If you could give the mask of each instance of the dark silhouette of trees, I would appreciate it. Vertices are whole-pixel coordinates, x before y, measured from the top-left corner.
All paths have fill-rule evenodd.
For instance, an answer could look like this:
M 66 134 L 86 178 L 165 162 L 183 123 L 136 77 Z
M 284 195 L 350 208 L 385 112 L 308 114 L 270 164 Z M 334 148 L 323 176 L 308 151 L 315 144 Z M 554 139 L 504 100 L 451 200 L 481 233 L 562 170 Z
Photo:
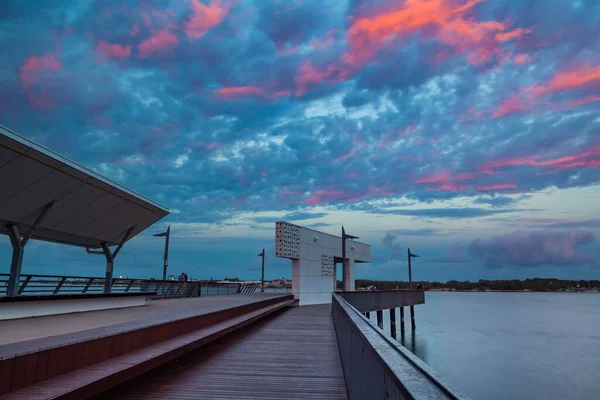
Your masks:
M 552 292 L 563 291 L 572 289 L 577 290 L 584 290 L 592 288 L 600 288 L 600 280 L 562 280 L 554 278 L 533 278 L 522 280 L 480 280 L 476 282 L 451 280 L 444 283 L 441 282 L 413 281 L 414 286 L 421 283 L 426 290 L 467 291 L 522 291 L 545 292 Z M 355 284 L 357 288 L 364 288 L 374 284 L 379 290 L 404 289 L 408 289 L 408 282 L 400 281 L 384 281 L 357 279 Z

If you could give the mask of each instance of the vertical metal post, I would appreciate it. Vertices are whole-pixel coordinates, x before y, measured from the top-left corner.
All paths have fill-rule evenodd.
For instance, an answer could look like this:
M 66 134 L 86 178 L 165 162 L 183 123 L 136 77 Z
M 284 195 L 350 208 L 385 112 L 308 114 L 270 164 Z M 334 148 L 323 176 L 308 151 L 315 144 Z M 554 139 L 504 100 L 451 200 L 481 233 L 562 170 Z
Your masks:
M 166 232 L 165 249 L 164 255 L 163 274 L 163 280 L 166 280 L 168 264 L 168 255 L 170 236 L 170 224 Z
M 416 327 L 415 322 L 414 310 L 414 306 L 412 305 L 410 306 L 411 322 L 411 329 L 414 331 Z
M 346 236 L 344 227 L 342 225 L 342 290 L 345 291 L 346 275 L 346 270 L 345 266 L 346 258 Z
M 411 253 L 410 248 L 407 249 L 408 255 L 408 263 L 409 281 L 409 290 L 412 290 L 412 275 L 411 262 L 411 258 L 416 257 L 418 257 L 418 255 Z
M 389 309 L 390 317 L 390 325 L 391 335 L 395 340 L 396 336 L 396 319 L 395 308 L 391 308 Z
M 377 324 L 379 328 L 383 329 L 383 310 L 377 310 Z
M 110 249 L 106 243 L 102 241 L 101 246 L 104 254 L 106 258 L 106 266 L 105 279 L 104 284 L 103 293 L 107 294 L 111 292 L 113 272 L 114 257 Z
M 351 290 L 350 289 L 346 287 L 346 282 L 347 278 L 346 273 L 346 239 L 357 239 L 360 237 L 351 235 L 347 235 L 343 226 L 342 227 L 342 287 L 344 291 L 349 290 Z M 348 269 L 350 268 L 348 265 Z
M 261 293 L 264 293 L 264 275 L 265 257 L 265 249 L 263 248 L 261 253 L 257 256 L 262 256 L 262 267 L 261 284 Z
M 14 225 L 11 224 L 6 226 L 13 250 L 11 263 L 10 276 L 7 285 L 7 290 L 6 295 L 10 297 L 18 296 L 19 291 L 20 277 L 22 268 L 24 249 L 18 228 Z
M 411 260 L 411 253 L 409 247 L 408 250 L 408 265 L 409 283 L 409 290 L 412 290 L 412 279 Z
M 163 280 L 166 280 L 168 264 L 168 251 L 169 247 L 170 231 L 170 226 L 169 224 L 167 231 L 157 234 L 153 235 L 153 236 L 158 237 L 165 237 L 165 249 L 163 257 Z
M 404 307 L 400 307 L 400 314 L 401 330 L 401 334 L 404 335 L 405 329 L 404 312 Z
M 366 312 L 365 315 L 367 319 L 370 319 L 370 312 Z

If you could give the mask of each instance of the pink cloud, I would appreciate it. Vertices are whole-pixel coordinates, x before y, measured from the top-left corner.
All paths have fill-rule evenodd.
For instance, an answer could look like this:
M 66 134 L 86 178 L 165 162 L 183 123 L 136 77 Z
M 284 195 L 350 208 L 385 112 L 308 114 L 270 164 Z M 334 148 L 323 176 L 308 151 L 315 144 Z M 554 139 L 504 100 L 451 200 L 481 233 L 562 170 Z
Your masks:
M 469 186 L 462 183 L 463 182 L 473 180 L 476 176 L 476 174 L 470 173 L 465 173 L 454 176 L 450 171 L 442 171 L 427 175 L 414 181 L 414 183 L 423 184 L 432 184 L 433 186 L 428 188 L 428 190 L 435 191 L 461 191 L 469 188 Z
M 333 201 L 342 201 L 353 200 L 357 198 L 358 196 L 351 194 L 345 193 L 341 191 L 335 190 L 315 190 L 311 195 L 304 203 L 311 205 L 316 205 L 326 203 Z
M 361 66 L 371 61 L 382 47 L 391 40 L 396 37 L 402 38 L 415 33 L 420 33 L 421 37 L 432 40 L 436 40 L 454 48 L 460 53 L 468 53 L 468 61 L 472 64 L 479 64 L 488 60 L 495 54 L 499 54 L 502 50 L 499 44 L 521 38 L 530 31 L 522 28 L 510 30 L 508 23 L 496 21 L 478 21 L 468 15 L 473 6 L 485 0 L 455 1 L 451 2 L 440 0 L 406 0 L 395 10 L 387 10 L 378 14 L 354 19 L 347 33 L 349 49 L 342 57 L 343 61 L 350 65 Z
M 291 95 L 291 92 L 288 90 L 281 90 L 274 92 L 271 96 L 272 98 L 287 97 Z
M 311 47 L 315 50 L 322 50 L 327 48 L 332 44 L 335 42 L 335 36 L 338 30 L 332 29 L 326 33 L 324 40 L 311 40 L 309 43 Z
M 57 71 L 61 69 L 62 65 L 54 53 L 48 53 L 41 57 L 33 56 L 28 58 L 20 68 L 20 78 L 23 84 L 34 84 L 37 78 L 37 74 L 50 71 Z
M 397 135 L 400 136 L 405 136 L 403 135 L 414 133 L 415 128 L 411 125 L 409 125 L 404 128 L 405 129 L 400 129 L 397 131 Z
M 498 106 L 496 111 L 491 115 L 491 118 L 497 118 L 505 116 L 510 114 L 517 113 L 526 110 L 525 102 L 518 96 L 514 95 L 507 99 Z
M 209 5 L 204 4 L 197 0 L 192 0 L 191 7 L 193 15 L 190 18 L 185 24 L 185 31 L 188 37 L 192 40 L 196 40 L 202 37 L 207 32 L 215 26 L 220 24 L 229 11 L 229 7 L 225 6 L 221 6 L 221 0 L 212 0 Z
M 563 71 L 559 71 L 551 78 L 549 82 L 541 86 L 534 86 L 526 88 L 526 92 L 530 93 L 535 97 L 543 96 L 550 93 L 561 92 L 582 89 L 592 86 L 600 85 L 600 65 L 593 66 L 588 64 L 580 66 L 576 66 Z
M 224 87 L 213 91 L 214 95 L 220 98 L 229 100 L 239 98 L 241 97 L 258 96 L 262 95 L 263 93 L 262 89 L 254 86 L 231 86 L 229 87 Z
M 108 56 L 112 58 L 122 58 L 129 57 L 131 53 L 131 45 L 127 45 L 111 44 L 105 41 L 100 40 L 97 45 L 96 50 L 102 52 Z
M 28 100 L 32 107 L 42 110 L 48 110 L 54 108 L 54 103 L 47 97 L 43 95 L 31 94 L 33 95 L 29 95 Z
M 496 110 L 491 110 L 491 118 L 496 118 L 523 111 L 548 102 L 543 98 L 553 94 L 587 89 L 591 88 L 600 87 L 600 65 L 593 66 L 586 63 L 586 65 L 576 66 L 563 70 L 557 71 L 546 84 L 529 86 L 523 89 L 521 93 L 517 95 L 513 95 L 501 103 Z M 570 100 L 548 107 L 544 107 L 544 111 L 549 110 L 557 110 L 570 109 L 593 102 L 600 100 L 600 96 L 593 95 L 589 95 L 582 98 Z
M 155 33 L 148 38 L 142 41 L 138 46 L 138 51 L 139 57 L 144 58 L 152 55 L 156 53 L 161 53 L 166 51 L 170 48 L 178 43 L 178 40 L 176 36 L 168 30 L 164 29 Z
M 549 169 L 549 172 L 556 172 L 576 168 L 600 168 L 600 145 L 593 148 L 573 155 L 546 159 L 538 155 L 534 155 L 514 158 L 509 158 L 485 163 L 479 166 L 480 170 L 489 173 L 494 173 L 494 170 L 501 168 L 517 166 L 543 167 Z
M 138 25 L 137 23 L 132 26 L 128 33 L 130 35 L 128 36 L 135 37 L 139 34 L 140 30 Z
M 309 85 L 312 84 L 316 84 L 320 83 L 325 80 L 331 75 L 332 69 L 325 71 L 320 71 L 313 67 L 311 63 L 307 61 L 301 65 L 296 76 L 294 80 L 298 86 L 296 90 L 296 96 L 299 96 L 305 94 Z
M 521 65 L 524 64 L 528 64 L 532 62 L 534 60 L 535 56 L 533 56 L 526 54 L 522 53 L 518 53 L 520 54 L 516 54 L 514 58 L 514 63 L 517 64 Z
M 517 186 L 513 183 L 505 183 L 503 184 L 498 184 L 486 185 L 478 186 L 476 187 L 477 191 L 492 191 L 504 189 L 515 189 Z

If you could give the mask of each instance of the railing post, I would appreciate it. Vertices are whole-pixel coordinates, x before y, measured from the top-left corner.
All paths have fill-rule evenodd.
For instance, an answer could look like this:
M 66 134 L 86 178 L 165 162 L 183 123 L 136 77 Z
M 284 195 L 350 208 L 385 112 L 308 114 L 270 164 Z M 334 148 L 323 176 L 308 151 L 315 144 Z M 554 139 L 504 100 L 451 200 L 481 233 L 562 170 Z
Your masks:
M 367 319 L 370 319 L 370 312 L 366 312 L 365 315 Z
M 377 310 L 377 324 L 379 328 L 383 329 L 383 310 Z
M 415 321 L 414 310 L 414 306 L 412 305 L 410 306 L 411 322 L 411 329 L 414 331 L 416 327 Z
M 90 278 L 87 283 L 82 292 L 82 293 L 86 293 L 94 280 L 94 278 Z
M 62 278 L 55 289 L 53 293 L 53 294 L 57 294 L 65 282 L 67 278 L 68 277 L 64 276 Z
M 395 308 L 391 308 L 390 310 L 389 308 L 390 318 L 390 325 L 391 335 L 395 340 L 397 335 L 396 332 L 397 328 L 396 327 L 396 319 Z
M 131 279 L 128 285 L 125 290 L 125 292 L 128 292 L 132 285 L 133 285 L 134 281 L 134 279 Z
M 404 335 L 405 331 L 404 311 L 404 307 L 400 307 L 400 313 L 401 331 L 401 335 Z
M 25 280 L 20 286 L 18 290 L 18 294 L 20 295 L 25 289 L 27 285 L 30 281 L 32 279 L 32 275 L 27 275 L 26 279 Z

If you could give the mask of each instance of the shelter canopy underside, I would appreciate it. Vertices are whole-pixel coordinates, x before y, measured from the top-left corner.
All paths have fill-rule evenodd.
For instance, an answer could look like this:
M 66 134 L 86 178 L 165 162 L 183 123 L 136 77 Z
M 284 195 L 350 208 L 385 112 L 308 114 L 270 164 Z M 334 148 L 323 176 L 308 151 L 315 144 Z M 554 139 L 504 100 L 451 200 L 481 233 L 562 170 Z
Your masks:
M 109 245 L 116 245 L 121 242 L 129 229 L 134 227 L 127 239 L 130 239 L 168 214 L 168 210 L 158 204 L 111 181 L 92 171 L 69 160 L 5 128 L 0 125 L 0 233 L 7 234 L 7 224 L 14 224 L 23 235 L 31 228 L 39 214 L 48 204 L 54 203 L 33 233 L 32 238 L 52 242 L 96 248 L 103 242 Z

